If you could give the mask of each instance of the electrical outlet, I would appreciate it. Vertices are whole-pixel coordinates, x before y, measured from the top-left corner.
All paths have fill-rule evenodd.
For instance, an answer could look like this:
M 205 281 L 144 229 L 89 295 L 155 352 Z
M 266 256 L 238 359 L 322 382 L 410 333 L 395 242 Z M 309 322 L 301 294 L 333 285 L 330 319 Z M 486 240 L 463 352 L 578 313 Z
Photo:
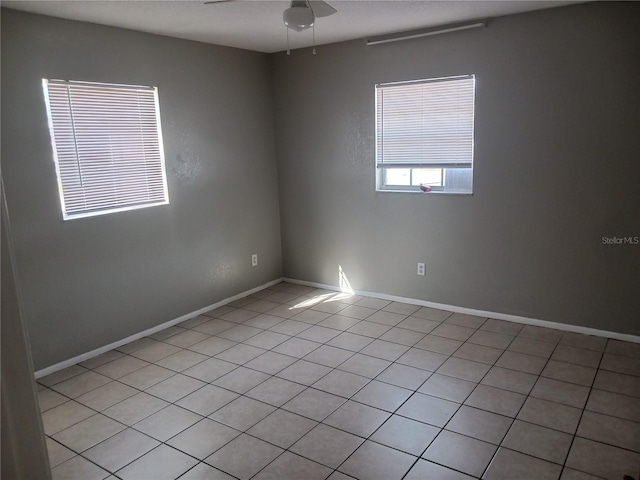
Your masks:
M 418 263 L 417 266 L 417 275 L 421 276 L 425 276 L 425 272 L 426 268 L 425 263 Z
M 253 267 L 254 267 L 258 265 L 258 255 L 256 254 L 252 254 L 251 261 Z

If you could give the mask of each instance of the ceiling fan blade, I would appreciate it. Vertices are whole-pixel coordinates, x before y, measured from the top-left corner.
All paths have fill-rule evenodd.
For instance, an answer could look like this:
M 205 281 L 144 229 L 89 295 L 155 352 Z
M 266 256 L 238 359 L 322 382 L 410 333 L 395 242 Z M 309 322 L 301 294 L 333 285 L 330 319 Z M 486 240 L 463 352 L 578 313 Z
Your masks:
M 336 13 L 337 10 L 325 2 L 321 0 L 309 0 L 309 4 L 313 11 L 316 17 L 324 17 L 329 16 Z

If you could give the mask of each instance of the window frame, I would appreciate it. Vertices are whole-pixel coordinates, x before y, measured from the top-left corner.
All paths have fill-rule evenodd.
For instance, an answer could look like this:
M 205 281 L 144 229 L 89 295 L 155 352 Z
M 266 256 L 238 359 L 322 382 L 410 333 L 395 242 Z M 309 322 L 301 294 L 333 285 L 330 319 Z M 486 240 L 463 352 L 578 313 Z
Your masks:
M 429 185 L 429 191 L 433 193 L 461 195 L 473 195 L 473 177 L 475 150 L 475 112 L 476 74 L 463 74 L 458 75 L 403 81 L 388 82 L 376 84 L 374 89 L 375 103 L 374 135 L 375 139 L 375 187 L 377 192 L 423 193 L 420 187 L 422 185 Z M 379 140 L 381 136 L 379 122 L 380 117 L 378 92 L 380 88 L 440 82 L 456 81 L 466 79 L 472 80 L 472 88 L 471 111 L 472 111 L 470 161 L 460 165 L 449 163 L 440 164 L 432 163 L 409 162 L 398 164 L 381 162 L 379 158 L 380 151 Z M 413 185 L 414 170 L 437 168 L 441 169 L 441 183 L 437 185 L 427 183 L 423 184 Z M 468 188 L 460 189 L 452 188 L 447 190 L 447 175 L 455 177 L 454 170 L 467 170 L 469 175 Z M 387 172 L 396 169 L 409 169 L 409 185 L 391 184 L 386 182 Z
M 161 120 L 157 86 L 149 86 L 52 79 L 43 78 L 42 83 L 61 208 L 63 221 L 97 216 L 169 204 L 169 198 Z M 96 158 L 87 153 L 83 158 L 82 148 L 78 137 L 82 135 L 81 128 L 81 121 L 76 122 L 74 116 L 80 117 L 80 109 L 91 107 L 91 102 L 79 103 L 74 109 L 70 88 L 80 89 L 85 88 L 93 90 L 105 88 L 101 95 L 108 96 L 110 92 L 134 91 L 138 99 L 137 112 L 133 111 L 134 103 L 107 105 L 130 108 L 119 116 L 124 119 L 126 115 L 138 115 L 137 122 L 134 126 L 139 129 L 138 134 L 141 138 L 152 133 L 150 142 L 142 141 L 142 156 L 119 154 L 121 166 L 109 168 L 102 166 L 95 168 L 103 171 L 92 179 L 100 178 L 106 188 L 105 179 L 111 174 L 114 182 L 124 180 L 124 168 L 136 167 L 143 170 L 145 180 L 128 187 L 130 192 L 140 188 L 146 188 L 148 198 L 144 199 L 145 194 L 138 194 L 135 201 L 122 199 L 128 195 L 112 195 L 111 202 L 101 206 L 86 207 L 87 199 L 95 201 L 108 198 L 107 194 L 94 193 L 92 196 L 82 184 L 82 167 L 92 162 L 96 165 Z M 68 115 L 56 114 L 55 120 L 51 101 L 55 96 L 63 94 L 50 92 L 49 85 L 67 87 L 68 107 Z M 73 142 L 61 142 L 74 153 L 61 155 L 57 137 L 63 138 L 64 134 L 60 130 L 56 133 L 55 123 L 63 120 L 69 120 L 69 128 L 73 133 Z M 63 173 L 60 157 L 64 157 L 65 168 L 68 168 L 70 158 L 75 158 L 80 187 L 63 187 L 74 175 Z M 81 195 L 85 202 L 85 208 L 70 208 L 67 199 L 74 195 Z M 110 151 L 120 148 L 126 151 L 126 144 L 121 136 L 108 144 Z M 144 118 L 139 109 L 153 106 L 153 115 L 149 113 Z M 155 146 L 155 154 L 147 155 L 145 147 Z M 154 118 L 152 127 L 144 126 L 144 119 Z M 95 109 L 105 108 L 100 112 L 109 111 L 104 104 L 98 104 Z M 143 91 L 146 98 L 144 105 L 139 98 Z M 90 120 L 100 120 L 97 115 Z M 100 143 L 95 145 L 104 146 L 108 143 Z M 128 163 L 127 159 L 135 161 Z M 152 101 L 148 98 L 151 93 Z M 150 193 L 154 189 L 156 193 Z

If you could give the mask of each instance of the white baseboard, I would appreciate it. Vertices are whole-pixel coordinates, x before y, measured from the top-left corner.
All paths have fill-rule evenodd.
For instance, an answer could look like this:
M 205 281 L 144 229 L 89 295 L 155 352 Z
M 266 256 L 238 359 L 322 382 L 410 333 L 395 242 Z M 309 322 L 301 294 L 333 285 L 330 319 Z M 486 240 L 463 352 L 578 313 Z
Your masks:
M 283 281 L 281 277 L 259 286 L 227 298 L 218 302 L 164 323 L 104 346 L 50 366 L 35 372 L 35 378 L 37 379 L 71 366 L 84 361 L 131 342 L 150 335 L 180 323 L 191 318 L 262 290 L 279 283 Z
M 581 326 L 542 320 L 502 313 L 474 309 L 415 299 L 372 292 L 349 289 L 345 289 L 337 286 L 299 280 L 288 278 L 283 278 L 283 281 L 296 284 L 334 291 L 353 293 L 358 295 L 375 298 L 429 307 L 438 309 L 496 319 L 572 332 L 615 339 L 625 341 L 636 343 L 640 343 L 640 336 L 590 328 Z

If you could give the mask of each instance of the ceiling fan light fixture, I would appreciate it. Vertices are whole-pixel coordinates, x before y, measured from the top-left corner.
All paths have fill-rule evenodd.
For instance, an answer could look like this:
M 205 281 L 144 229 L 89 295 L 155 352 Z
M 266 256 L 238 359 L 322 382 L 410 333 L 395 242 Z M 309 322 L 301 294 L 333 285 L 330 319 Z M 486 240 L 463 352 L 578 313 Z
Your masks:
M 293 6 L 284 11 L 283 16 L 284 23 L 287 27 L 296 31 L 300 32 L 313 26 L 315 18 L 312 8 Z

